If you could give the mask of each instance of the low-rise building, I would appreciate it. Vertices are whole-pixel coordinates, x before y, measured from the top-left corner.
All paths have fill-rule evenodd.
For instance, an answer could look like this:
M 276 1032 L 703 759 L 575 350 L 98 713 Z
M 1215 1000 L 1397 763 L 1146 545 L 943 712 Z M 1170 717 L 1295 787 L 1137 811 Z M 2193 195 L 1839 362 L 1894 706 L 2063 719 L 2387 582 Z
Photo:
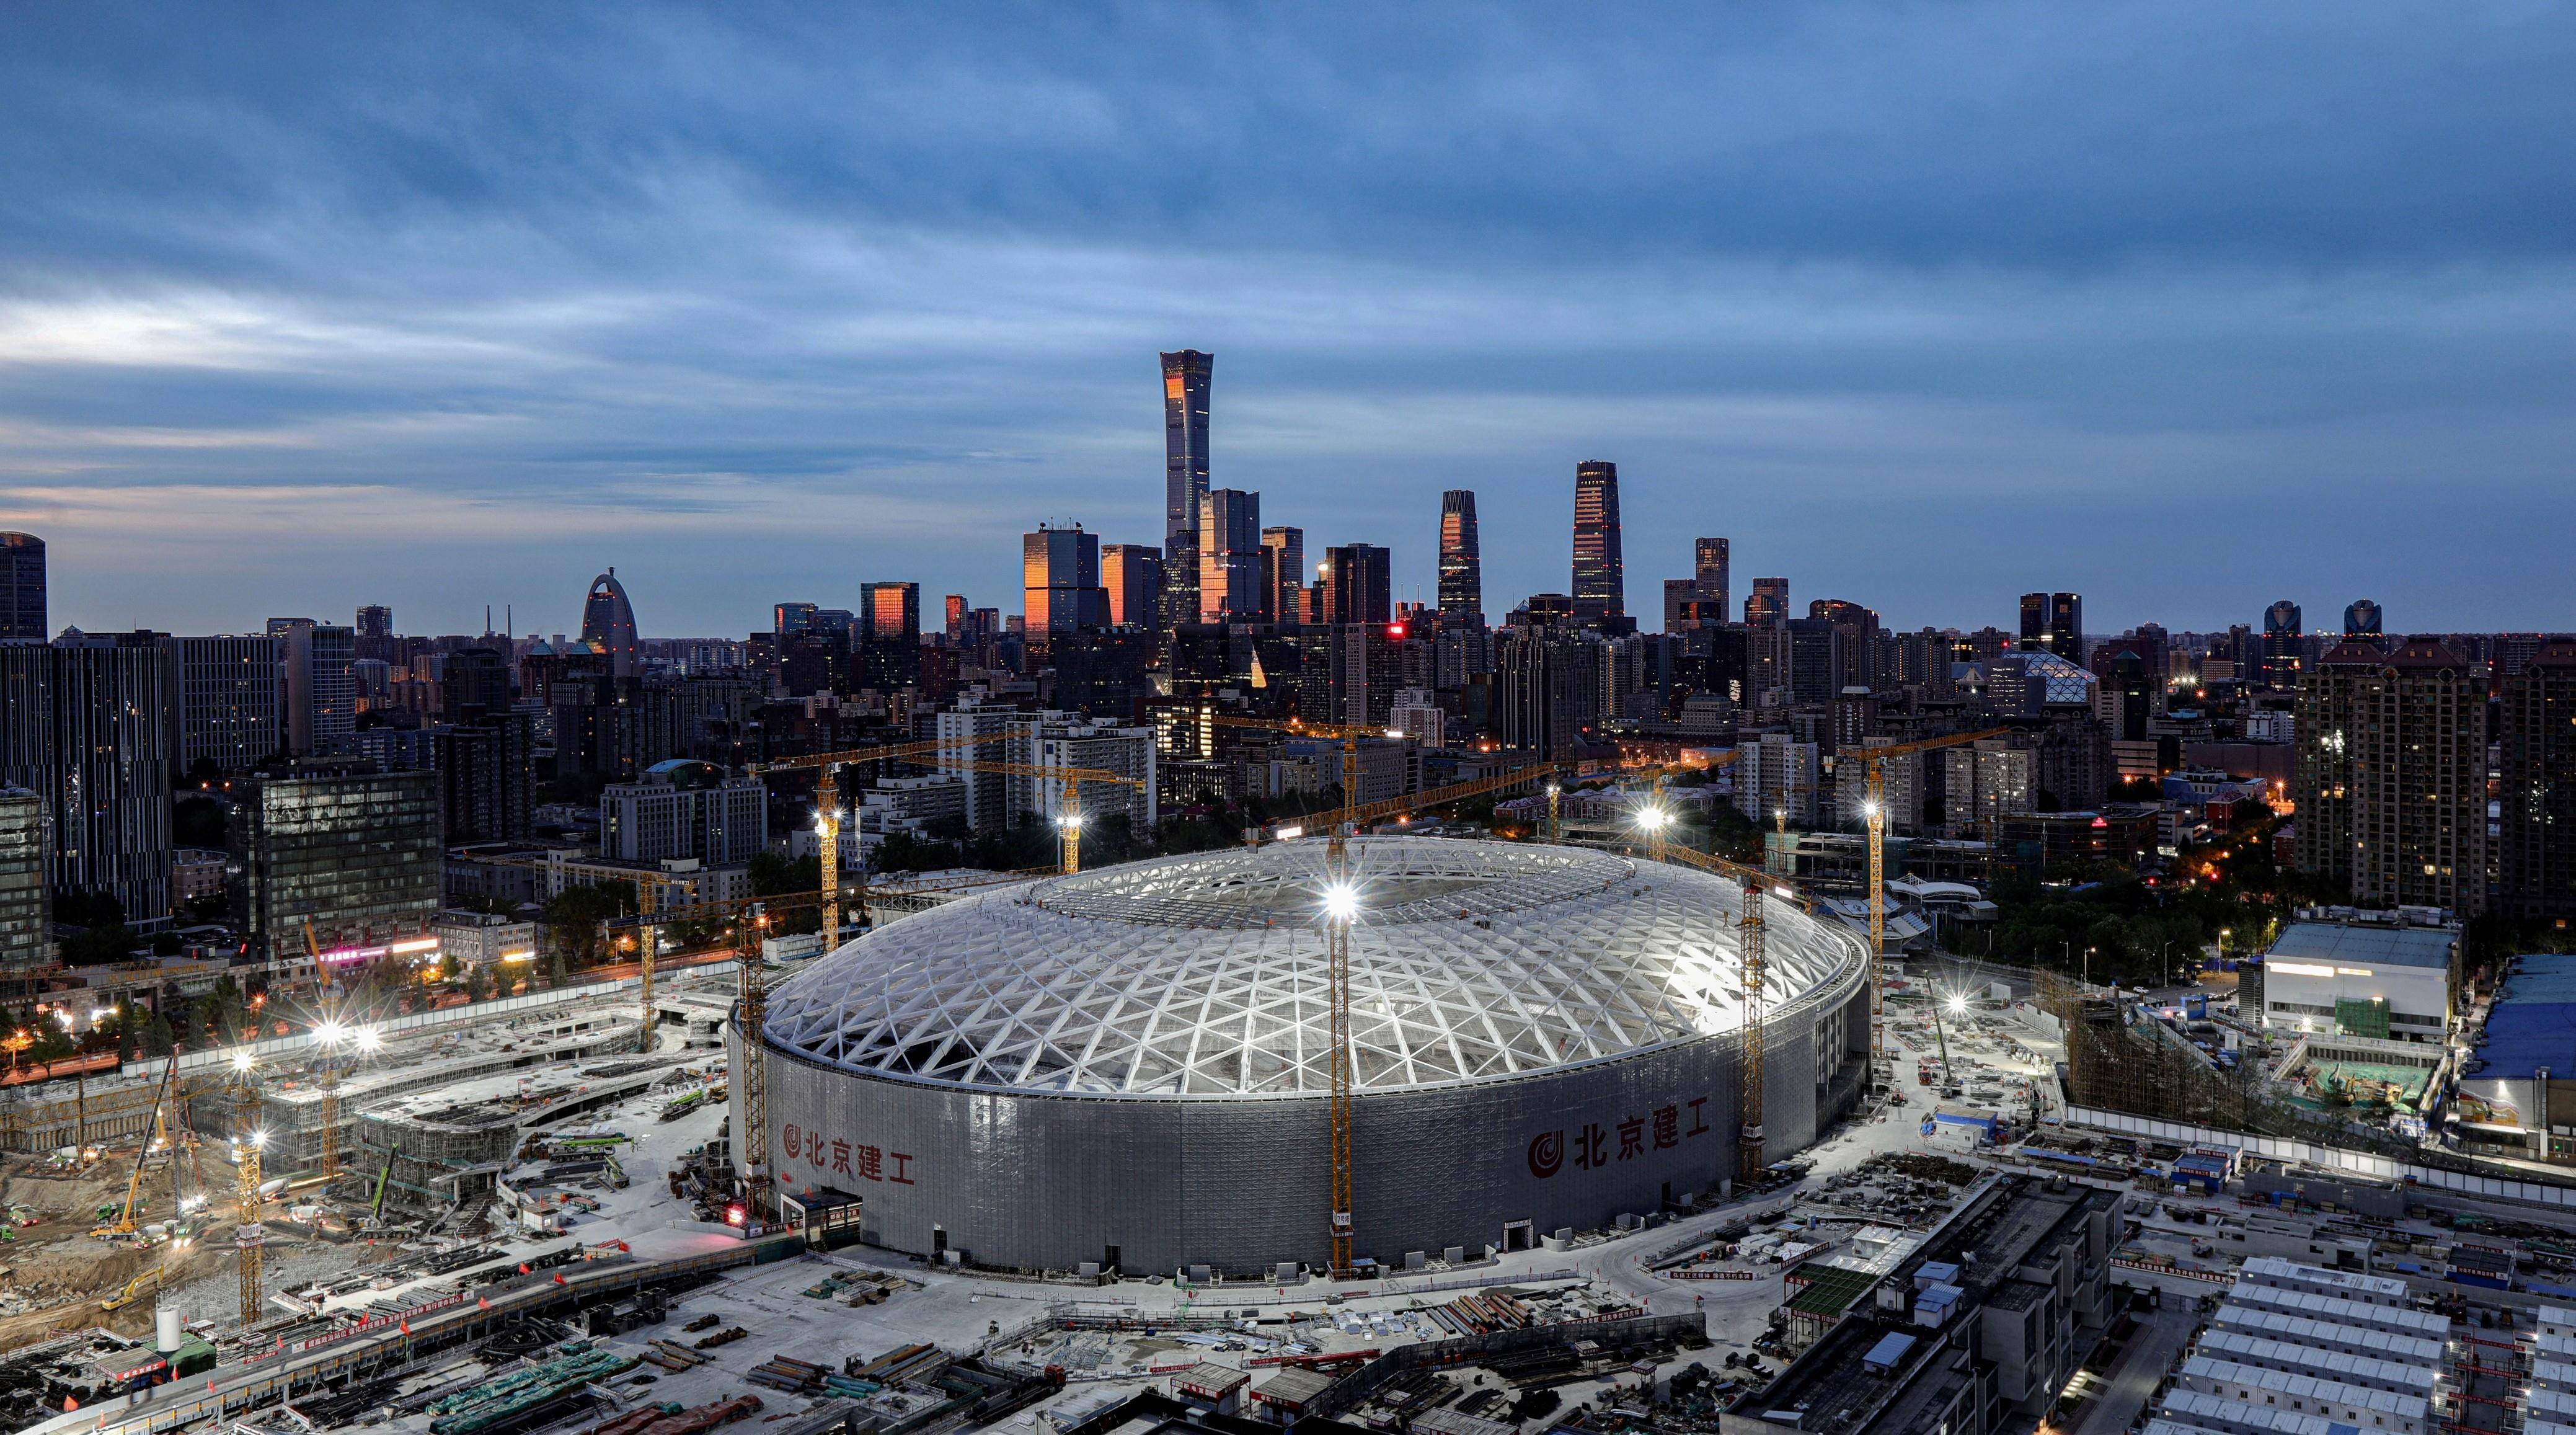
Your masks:
M 2113 1192 L 2057 1179 L 2010 1175 L 1991 1178 L 1767 1387 L 1743 1396 L 1721 1416 L 1725 1435 L 1906 1435 L 1937 1430 L 1966 1435 L 2026 1427 L 2064 1387 L 2109 1320 L 2108 1261 L 2120 1235 L 2120 1197 Z
M 2285 927 L 2264 957 L 2260 1022 L 2268 1029 L 2434 1043 L 2444 1041 L 2453 1010 L 2460 929 L 2437 919 L 2410 921 L 2397 914 L 2354 915 L 2299 921 Z
M 536 945 L 536 923 L 489 912 L 448 909 L 439 911 L 430 924 L 431 934 L 439 939 L 439 953 L 453 967 L 482 966 L 508 959 L 533 957 Z

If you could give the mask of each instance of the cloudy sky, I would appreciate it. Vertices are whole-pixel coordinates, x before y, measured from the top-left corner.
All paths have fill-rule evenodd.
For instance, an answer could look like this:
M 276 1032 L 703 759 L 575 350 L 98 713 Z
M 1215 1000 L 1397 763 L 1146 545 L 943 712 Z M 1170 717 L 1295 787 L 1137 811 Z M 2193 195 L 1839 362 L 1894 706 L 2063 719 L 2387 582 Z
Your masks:
M 2357 595 L 2380 599 L 2394 629 L 2576 627 L 2567 556 L 2576 524 L 2576 12 L 2556 6 L 1683 6 L 1564 29 L 1568 6 L 803 7 L 202 5 L 20 8 L 0 47 L 0 522 L 50 541 L 55 625 L 216 631 L 388 601 L 407 632 L 469 631 L 506 602 L 523 632 L 575 630 L 585 580 L 615 563 L 648 636 L 747 632 L 783 597 L 854 607 L 860 581 L 898 577 L 1016 612 L 1017 534 L 1044 518 L 1156 542 L 1161 478 L 1158 348 L 1215 351 L 1215 482 L 1262 491 L 1264 521 L 1394 547 L 1403 594 L 1428 592 L 1440 490 L 1480 492 L 1491 609 L 1566 583 L 1574 463 L 1621 464 L 1632 609 L 1651 614 L 1697 533 L 1730 535 L 1739 573 L 1873 605 L 1894 625 L 2008 623 L 2024 588 L 2081 588 L 2094 626 L 2222 627 L 2285 595 L 2322 623 Z

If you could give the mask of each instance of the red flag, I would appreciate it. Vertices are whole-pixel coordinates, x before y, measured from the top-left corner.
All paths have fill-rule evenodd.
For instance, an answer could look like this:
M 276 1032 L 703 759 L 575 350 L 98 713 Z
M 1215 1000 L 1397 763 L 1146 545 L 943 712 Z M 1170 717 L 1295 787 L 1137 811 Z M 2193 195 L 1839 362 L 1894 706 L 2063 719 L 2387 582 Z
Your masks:
M 557 1273 L 552 1278 L 552 1282 L 558 1285 L 562 1285 L 566 1283 L 564 1277 L 561 1273 Z
M 519 1274 L 528 1274 L 532 1273 L 530 1265 L 524 1262 L 517 1267 Z
M 408 1337 L 411 1333 L 407 1319 L 398 1322 L 401 1333 Z
M 487 1298 L 478 1297 L 477 1300 L 478 1309 L 488 1311 L 490 1308 L 490 1304 Z

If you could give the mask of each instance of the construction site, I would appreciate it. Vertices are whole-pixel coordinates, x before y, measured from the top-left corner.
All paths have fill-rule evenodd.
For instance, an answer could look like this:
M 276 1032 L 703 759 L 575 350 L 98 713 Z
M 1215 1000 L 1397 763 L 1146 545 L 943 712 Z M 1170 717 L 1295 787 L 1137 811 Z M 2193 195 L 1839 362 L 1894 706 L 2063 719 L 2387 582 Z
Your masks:
M 2204 1111 L 2225 1089 L 2111 1044 L 2158 1041 L 2062 990 L 1934 997 L 1886 964 L 1878 900 L 1854 920 L 1771 875 L 1667 843 L 1650 795 L 1634 829 L 1575 844 L 1363 834 L 1440 801 L 1542 780 L 1543 765 L 1341 812 L 1320 839 L 1256 831 L 1243 848 L 1083 870 L 1079 821 L 1065 823 L 1061 869 L 837 890 L 616 917 L 601 935 L 649 955 L 631 977 L 382 1020 L 335 1014 L 288 1035 L 0 1093 L 12 1309 L 0 1315 L 0 1428 L 58 1435 L 386 1427 L 420 1435 L 694 1435 L 727 1426 L 899 1435 L 999 1426 L 1029 1435 L 1104 1435 L 1139 1418 L 1240 1435 L 1272 1422 L 1493 1435 L 1529 1428 L 1710 1430 L 1783 1365 L 1846 1342 L 1870 1296 L 1961 1216 L 2081 1254 L 2096 1207 L 2048 1164 L 2095 1159 L 2041 1124 L 2061 1048 L 2071 1081 L 2147 1083 L 2124 1098 Z M 763 946 L 779 912 L 810 904 L 838 931 L 846 903 L 863 934 L 818 957 L 771 963 Z M 657 927 L 717 920 L 735 931 L 738 956 L 656 972 Z M 1988 1106 L 1907 1113 L 1901 1067 L 1922 1083 Z

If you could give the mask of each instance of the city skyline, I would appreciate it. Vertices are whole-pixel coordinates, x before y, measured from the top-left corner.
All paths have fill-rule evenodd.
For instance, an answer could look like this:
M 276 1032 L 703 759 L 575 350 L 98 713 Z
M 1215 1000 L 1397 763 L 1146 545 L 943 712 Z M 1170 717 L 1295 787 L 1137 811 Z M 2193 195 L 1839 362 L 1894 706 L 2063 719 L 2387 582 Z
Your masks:
M 35 17 L 0 68 L 29 115 L 0 153 L 20 205 L 0 228 L 0 523 L 50 543 L 56 626 L 254 631 L 265 618 L 386 601 L 427 629 L 470 630 L 486 602 L 572 632 L 584 577 L 617 563 L 664 635 L 744 632 L 780 590 L 833 596 L 870 577 L 1006 604 L 1021 531 L 1068 512 L 1113 542 L 1156 543 L 1154 353 L 1223 352 L 1210 482 L 1256 493 L 1316 551 L 1358 541 L 1391 548 L 1399 598 L 1433 600 L 1439 493 L 1478 490 L 1489 610 L 1562 586 L 1564 467 L 1592 455 L 1623 467 L 1632 613 L 1690 568 L 1692 535 L 1729 534 L 1739 570 L 1870 603 L 1897 625 L 2006 623 L 2020 591 L 2083 590 L 2097 626 L 2223 627 L 2287 593 L 2320 614 L 2369 592 L 2410 630 L 2576 628 L 2550 539 L 2576 518 L 2565 466 L 2570 102 L 2555 79 L 2576 23 L 2547 11 L 2447 29 L 2314 7 L 2181 22 L 2115 10 L 2023 31 L 1996 13 L 1734 23 L 1684 14 L 1617 32 L 1397 18 L 1366 39 L 1319 18 L 948 24 L 897 17 L 787 27 L 665 10 L 643 24 L 384 13 L 323 30 L 75 13 Z M 1629 111 L 1588 104 L 1602 77 L 1634 73 Z

